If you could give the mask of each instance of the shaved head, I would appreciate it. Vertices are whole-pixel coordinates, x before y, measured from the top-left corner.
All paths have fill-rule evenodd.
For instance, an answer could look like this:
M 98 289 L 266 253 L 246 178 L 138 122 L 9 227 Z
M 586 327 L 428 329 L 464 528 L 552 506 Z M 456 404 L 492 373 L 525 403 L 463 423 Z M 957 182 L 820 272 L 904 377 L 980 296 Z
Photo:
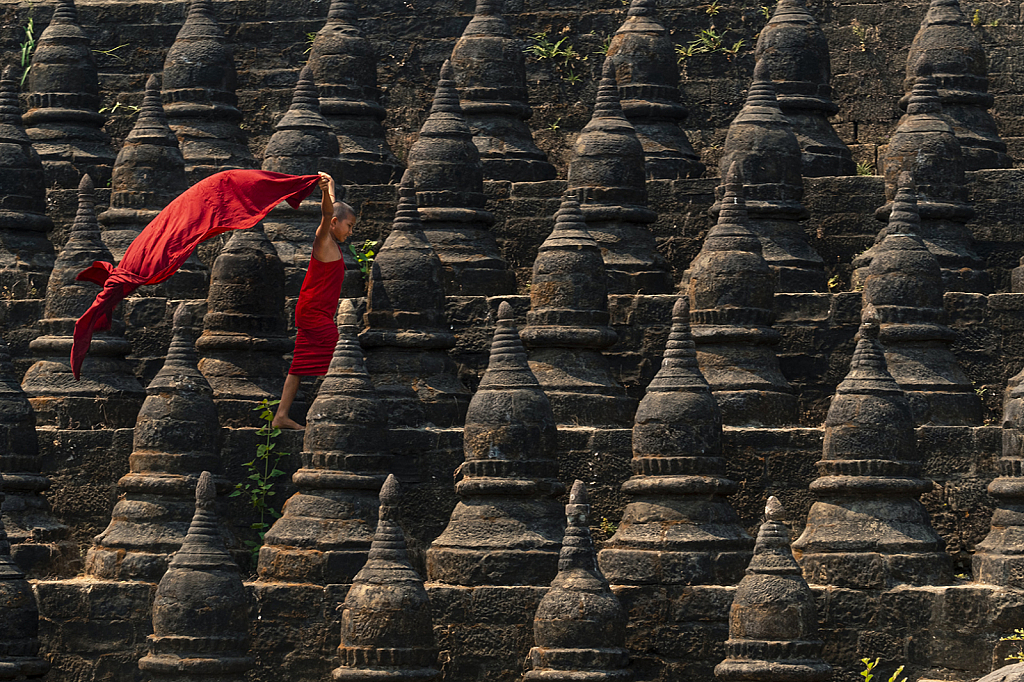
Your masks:
M 351 206 L 344 202 L 340 201 L 335 201 L 333 204 L 333 217 L 338 219 L 339 221 L 343 221 L 347 219 L 355 220 L 356 216 L 354 211 Z

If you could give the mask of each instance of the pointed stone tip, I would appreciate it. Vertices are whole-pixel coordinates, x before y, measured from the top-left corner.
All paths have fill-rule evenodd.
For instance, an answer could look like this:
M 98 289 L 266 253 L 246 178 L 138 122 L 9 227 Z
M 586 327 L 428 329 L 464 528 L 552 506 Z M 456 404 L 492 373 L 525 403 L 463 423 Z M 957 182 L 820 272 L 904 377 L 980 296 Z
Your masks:
M 308 61 L 305 66 L 301 69 L 299 74 L 298 81 L 300 83 L 307 81 L 311 81 L 313 78 L 313 74 L 312 69 Z
M 681 321 L 684 317 L 688 317 L 689 313 L 689 300 L 687 295 L 680 295 L 677 299 L 673 306 L 672 315 L 674 321 L 678 320 Z
M 511 305 L 506 301 L 502 301 L 499 306 L 497 316 L 499 320 L 509 321 L 514 319 L 514 313 Z
M 397 479 L 393 474 L 389 474 L 381 489 L 380 496 L 380 505 L 395 506 L 400 502 L 400 487 Z
M 89 174 L 84 174 L 81 180 L 79 185 L 78 190 L 80 194 L 85 193 L 93 193 L 95 188 L 94 187 L 94 183 Z
M 349 298 L 341 298 L 339 305 L 339 316 L 351 316 L 356 314 L 357 310 L 356 306 L 353 300 Z
M 208 507 L 215 499 L 216 494 L 212 474 L 208 471 L 203 471 L 200 476 L 196 488 L 196 503 L 197 507 Z
M 739 161 L 733 161 L 730 165 L 726 177 L 726 185 L 742 185 L 744 180 L 743 176 L 742 167 Z
M 454 71 L 452 66 L 450 60 L 445 60 L 441 68 L 440 73 L 440 78 L 443 80 L 447 80 L 451 81 L 454 80 Z
M 759 59 L 756 63 L 753 74 L 753 82 L 771 82 L 771 76 L 770 69 L 766 59 Z
M 899 174 L 897 185 L 898 189 L 908 190 L 916 192 L 916 186 L 913 175 L 910 171 L 903 171 Z
M 405 189 L 414 188 L 414 180 L 412 172 L 410 169 L 406 169 L 403 173 L 402 177 L 399 184 L 399 188 Z
M 602 80 L 609 79 L 615 79 L 615 68 L 613 62 L 609 59 L 606 58 L 603 64 L 602 69 Z
M 186 303 L 180 303 L 174 314 L 172 323 L 175 330 L 187 327 L 191 327 L 193 323 L 193 317 L 191 312 Z
M 874 317 L 863 320 L 858 330 L 858 339 L 862 338 L 872 340 L 877 340 L 879 336 L 880 328 L 878 321 Z
M 766 504 L 765 511 L 765 516 L 768 521 L 783 521 L 785 518 L 785 508 L 778 498 L 774 496 L 770 496 Z
M 588 504 L 586 486 L 583 481 L 576 479 L 572 487 L 569 498 L 569 505 L 584 505 Z
M 160 74 L 153 73 L 149 77 L 146 83 L 145 90 L 150 92 L 155 91 L 159 91 L 161 88 L 161 82 L 162 80 Z

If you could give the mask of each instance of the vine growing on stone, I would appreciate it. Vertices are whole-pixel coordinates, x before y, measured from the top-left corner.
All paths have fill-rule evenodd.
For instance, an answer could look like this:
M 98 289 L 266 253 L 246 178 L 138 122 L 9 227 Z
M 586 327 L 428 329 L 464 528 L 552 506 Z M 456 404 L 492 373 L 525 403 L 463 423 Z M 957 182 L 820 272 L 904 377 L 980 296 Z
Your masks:
M 270 525 L 267 518 L 276 519 L 282 515 L 269 501 L 276 494 L 273 488 L 274 480 L 286 474 L 277 467 L 281 459 L 289 454 L 276 450 L 275 439 L 281 434 L 281 430 L 272 426 L 274 414 L 272 408 L 281 401 L 264 399 L 253 409 L 260 412 L 260 419 L 265 423 L 257 430 L 256 434 L 265 438 L 264 442 L 259 444 L 254 458 L 243 464 L 248 474 L 245 480 L 235 485 L 235 489 L 228 497 L 244 496 L 259 516 L 259 520 L 251 524 L 250 528 L 258 534 L 259 542 L 246 539 L 245 544 L 250 548 L 254 567 L 258 559 L 258 554 Z
M 34 34 L 34 21 L 30 16 L 24 28 L 25 41 L 20 44 L 20 64 L 22 71 L 20 82 L 20 87 L 24 87 L 25 82 L 31 68 L 31 58 L 36 45 L 36 40 Z

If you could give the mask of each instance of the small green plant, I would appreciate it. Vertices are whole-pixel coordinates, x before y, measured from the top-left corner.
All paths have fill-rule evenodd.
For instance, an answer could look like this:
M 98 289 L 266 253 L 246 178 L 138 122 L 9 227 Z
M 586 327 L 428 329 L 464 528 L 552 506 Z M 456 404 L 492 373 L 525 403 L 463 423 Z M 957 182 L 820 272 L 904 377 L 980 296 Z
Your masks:
M 714 16 L 718 15 L 721 10 L 720 4 L 717 0 L 713 0 L 705 9 L 706 13 L 710 16 Z
M 856 163 L 856 174 L 860 176 L 869 176 L 874 175 L 874 166 L 871 162 L 865 161 L 861 161 Z
M 548 129 L 554 132 L 560 129 L 560 125 L 561 117 L 555 119 L 552 123 L 548 124 Z
M 265 423 L 256 431 L 257 435 L 265 437 L 265 441 L 257 446 L 256 457 L 243 465 L 249 473 L 245 480 L 235 485 L 235 489 L 228 497 L 244 496 L 259 515 L 259 520 L 249 527 L 256 531 L 260 541 L 245 540 L 245 544 L 250 548 L 254 566 L 258 558 L 259 550 L 270 527 L 268 517 L 275 519 L 280 518 L 280 512 L 271 505 L 269 498 L 276 494 L 273 488 L 274 480 L 286 474 L 278 468 L 279 461 L 290 453 L 277 451 L 274 440 L 281 434 L 281 430 L 272 426 L 274 415 L 272 408 L 281 401 L 264 399 L 253 409 L 260 412 L 260 419 Z
M 571 84 L 576 84 L 581 81 L 581 76 L 571 69 L 563 76 L 563 80 Z
M 862 52 L 867 52 L 867 38 L 868 36 L 867 31 L 855 18 L 851 23 L 851 29 L 858 40 L 860 44 L 860 48 Z
M 986 394 L 988 390 L 986 386 L 974 386 L 974 391 L 979 398 L 983 399 Z
M 1024 628 L 1016 628 L 1012 634 L 1006 636 L 1000 637 L 1000 641 L 1024 641 Z M 1007 661 L 1011 661 L 1024 662 L 1024 649 L 1019 649 L 1019 650 L 1008 655 L 1005 659 Z
M 873 662 L 870 658 L 862 658 L 861 661 L 864 665 L 865 669 L 859 673 L 864 678 L 864 682 L 870 682 L 874 676 L 873 670 L 880 664 L 880 658 L 876 658 Z M 900 665 L 889 678 L 888 682 L 907 682 L 907 678 L 903 676 L 902 681 L 898 679 L 906 666 Z
M 103 50 L 99 49 L 92 49 L 94 53 L 103 55 L 114 59 L 122 63 L 128 63 L 128 59 L 120 55 L 117 51 L 121 49 L 129 46 L 129 44 L 122 44 L 115 47 Z
M 607 36 L 602 43 L 594 52 L 595 55 L 607 56 L 613 36 Z
M 19 86 L 23 88 L 31 67 L 31 58 L 36 46 L 36 41 L 34 35 L 34 21 L 30 16 L 24 28 L 25 41 L 20 44 L 20 64 L 22 71 Z
M 983 21 L 980 9 L 975 9 L 971 21 L 972 27 L 977 27 L 982 25 Z
M 617 531 L 617 525 L 605 517 L 602 517 L 600 521 L 599 527 L 602 533 L 610 537 Z
M 379 242 L 367 239 L 362 244 L 357 246 L 350 243 L 348 247 L 350 251 L 355 258 L 363 276 L 368 277 L 369 271 L 372 266 L 376 253 Z
M 759 8 L 759 13 L 764 17 L 766 21 L 770 19 L 772 14 L 772 10 L 771 6 L 767 5 L 761 5 Z
M 579 64 L 587 60 L 587 56 L 581 55 L 569 41 L 569 37 L 565 36 L 553 42 L 546 32 L 538 32 L 529 37 L 534 42 L 523 50 L 527 54 L 542 62 L 547 61 L 553 63 L 564 81 L 571 83 L 577 83 L 581 79 L 576 70 Z
M 138 112 L 141 108 L 140 106 L 125 104 L 116 101 L 112 107 L 103 107 L 98 110 L 98 113 L 106 113 L 113 114 L 120 109 L 127 109 L 129 112 L 134 113 Z
M 306 32 L 306 40 L 307 46 L 303 53 L 304 55 L 310 53 L 313 47 L 313 44 L 318 34 L 317 32 Z
M 827 284 L 829 292 L 833 293 L 840 290 L 842 284 L 841 279 L 838 275 L 833 275 L 827 280 Z

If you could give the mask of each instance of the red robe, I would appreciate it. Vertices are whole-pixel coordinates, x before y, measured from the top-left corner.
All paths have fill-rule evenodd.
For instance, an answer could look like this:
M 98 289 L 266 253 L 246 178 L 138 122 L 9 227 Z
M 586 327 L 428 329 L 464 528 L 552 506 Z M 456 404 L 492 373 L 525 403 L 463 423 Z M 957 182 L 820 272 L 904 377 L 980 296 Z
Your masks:
M 327 373 L 339 335 L 335 319 L 345 272 L 344 258 L 330 262 L 322 262 L 311 256 L 309 266 L 302 285 L 296 308 L 295 319 L 297 332 L 292 364 L 289 370 L 290 374 L 304 376 L 322 376 Z
M 117 267 L 110 263 L 98 261 L 77 276 L 78 280 L 95 282 L 103 287 L 92 305 L 76 322 L 70 359 L 73 373 L 77 380 L 94 331 L 109 329 L 115 306 L 139 286 L 159 283 L 172 276 L 202 241 L 229 230 L 250 228 L 258 223 L 282 200 L 296 208 L 318 183 L 319 175 L 297 176 L 258 170 L 229 170 L 210 176 L 191 187 L 169 204 L 140 234 L 131 244 Z

